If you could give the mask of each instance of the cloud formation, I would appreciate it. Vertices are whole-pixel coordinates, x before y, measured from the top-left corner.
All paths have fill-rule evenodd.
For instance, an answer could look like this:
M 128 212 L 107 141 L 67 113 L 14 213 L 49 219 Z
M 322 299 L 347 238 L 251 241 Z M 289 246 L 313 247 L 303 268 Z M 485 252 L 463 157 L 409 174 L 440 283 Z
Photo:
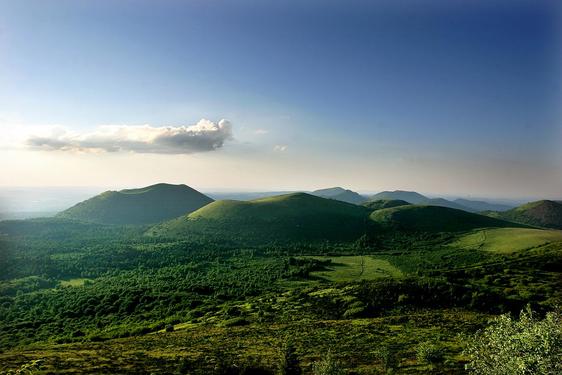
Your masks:
M 216 150 L 223 147 L 225 141 L 232 139 L 232 124 L 224 118 L 216 123 L 206 119 L 201 119 L 197 124 L 189 126 L 179 126 L 153 127 L 149 125 L 133 126 L 126 125 L 116 126 L 100 126 L 93 132 L 81 134 L 60 130 L 48 136 L 30 136 L 26 142 L 29 147 L 41 150 L 54 151 L 117 152 L 151 153 L 162 154 L 189 154 Z

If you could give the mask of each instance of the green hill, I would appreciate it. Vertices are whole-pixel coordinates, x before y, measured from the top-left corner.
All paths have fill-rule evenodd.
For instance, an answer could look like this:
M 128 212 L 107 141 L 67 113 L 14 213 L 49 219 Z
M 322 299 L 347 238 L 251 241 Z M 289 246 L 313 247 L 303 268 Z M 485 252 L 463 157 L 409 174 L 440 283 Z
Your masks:
M 214 201 L 205 195 L 185 185 L 174 185 L 161 183 L 143 188 L 117 191 L 108 191 L 80 203 L 58 214 L 57 217 L 96 223 L 111 224 L 143 224 L 156 223 L 174 218 L 194 211 Z
M 429 199 L 423 195 L 416 192 L 408 191 L 397 190 L 393 191 L 384 191 L 376 194 L 370 197 L 370 201 L 383 200 L 402 200 L 408 202 L 412 204 L 422 204 Z
M 546 200 L 531 202 L 504 212 L 489 212 L 488 215 L 494 217 L 500 218 L 524 224 L 541 227 L 558 229 L 562 229 L 562 203 L 556 201 Z
M 506 211 L 514 207 L 513 205 L 510 206 L 505 204 L 490 202 L 487 201 L 471 200 L 461 198 L 453 200 L 453 202 L 462 206 L 469 208 L 475 212 L 492 211 Z
M 364 233 L 369 222 L 368 218 L 369 210 L 363 207 L 330 199 L 326 199 L 303 193 L 295 193 L 247 201 L 228 200 L 216 201 L 188 215 L 158 225 L 146 232 L 150 235 L 178 237 L 186 237 L 202 235 L 220 239 L 266 242 L 278 241 L 285 242 L 322 240 L 339 241 L 354 240 Z
M 312 191 L 311 194 L 319 197 L 333 199 L 349 203 L 356 204 L 360 204 L 366 201 L 367 198 L 353 191 L 339 187 L 335 187 L 333 188 L 329 188 Z
M 406 201 L 397 199 L 380 199 L 378 200 L 365 202 L 362 205 L 372 210 L 377 210 L 389 208 L 398 207 L 399 206 L 410 205 L 410 203 Z
M 408 205 L 374 211 L 370 216 L 373 221 L 387 228 L 416 231 L 437 232 L 453 232 L 469 230 L 477 228 L 496 227 L 521 227 L 522 225 L 509 222 L 502 220 L 451 208 L 446 207 L 432 206 Z
M 495 211 L 504 211 L 509 210 L 512 206 L 492 202 L 464 199 L 460 198 L 452 201 L 442 198 L 430 198 L 416 192 L 410 191 L 394 190 L 396 191 L 384 191 L 374 195 L 369 198 L 369 201 L 384 200 L 402 200 L 412 204 L 438 206 L 464 210 L 470 212 Z

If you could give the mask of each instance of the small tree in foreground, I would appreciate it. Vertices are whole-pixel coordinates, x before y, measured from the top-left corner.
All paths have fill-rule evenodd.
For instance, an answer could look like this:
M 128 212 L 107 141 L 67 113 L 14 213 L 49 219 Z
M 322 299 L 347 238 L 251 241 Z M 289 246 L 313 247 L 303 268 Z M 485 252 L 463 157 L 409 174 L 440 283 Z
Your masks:
M 328 351 L 327 355 L 321 360 L 313 364 L 313 375 L 341 375 L 345 374 L 341 363 L 333 357 L 332 352 Z
M 502 315 L 495 319 L 490 326 L 476 334 L 469 343 L 465 353 L 472 359 L 465 367 L 474 374 L 499 375 L 556 374 L 562 374 L 562 314 L 553 312 L 549 313 L 541 320 L 535 318 L 529 308 L 528 309 L 521 312 L 519 320 L 513 318 L 509 315 Z
M 431 342 L 427 341 L 419 344 L 416 349 L 416 357 L 419 363 L 423 363 L 432 365 L 441 362 L 443 359 L 443 351 L 435 344 Z

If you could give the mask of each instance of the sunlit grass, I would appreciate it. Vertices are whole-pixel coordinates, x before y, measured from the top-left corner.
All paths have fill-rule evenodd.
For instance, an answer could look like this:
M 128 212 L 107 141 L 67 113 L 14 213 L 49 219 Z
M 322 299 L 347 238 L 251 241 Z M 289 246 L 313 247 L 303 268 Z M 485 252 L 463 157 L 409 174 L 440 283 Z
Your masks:
M 551 242 L 562 241 L 562 231 L 556 230 L 546 230 L 519 228 L 497 228 L 493 229 L 484 229 L 475 231 L 460 237 L 455 241 L 450 244 L 451 247 L 465 249 L 475 249 L 503 253 L 511 253 L 543 245 Z
M 345 281 L 371 280 L 384 277 L 402 277 L 403 275 L 401 271 L 386 260 L 375 258 L 371 256 L 343 256 L 331 257 L 322 256 L 318 257 L 312 257 L 323 261 L 331 260 L 331 264 L 326 267 L 329 270 L 313 272 L 310 274 L 315 277 L 320 277 L 332 281 L 342 282 Z

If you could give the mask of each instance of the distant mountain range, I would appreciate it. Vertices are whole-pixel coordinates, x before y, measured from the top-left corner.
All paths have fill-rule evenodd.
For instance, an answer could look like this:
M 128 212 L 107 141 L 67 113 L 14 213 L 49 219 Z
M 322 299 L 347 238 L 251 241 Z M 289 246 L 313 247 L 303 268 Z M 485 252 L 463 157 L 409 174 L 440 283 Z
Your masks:
M 507 211 L 515 206 L 480 200 L 472 200 L 460 198 L 453 200 L 449 200 L 442 198 L 430 198 L 419 193 L 411 191 L 396 190 L 394 191 L 384 191 L 371 196 L 363 195 L 351 190 L 340 187 L 333 187 L 311 191 L 307 193 L 317 196 L 360 205 L 368 202 L 381 200 L 400 200 L 411 204 L 424 205 L 429 205 L 453 208 L 471 212 L 496 211 Z M 218 200 L 223 199 L 250 200 L 297 192 L 277 191 L 279 192 L 259 192 L 237 193 L 209 193 L 209 195 Z
M 329 188 L 312 191 L 311 194 L 317 196 L 330 199 L 333 199 L 349 203 L 357 204 L 361 204 L 367 200 L 367 198 L 361 195 L 356 192 L 339 187 L 332 187 L 334 188 Z
M 508 210 L 513 207 L 505 205 L 480 201 L 476 201 L 464 199 L 457 199 L 452 201 L 442 198 L 430 198 L 416 192 L 408 191 L 397 190 L 393 191 L 385 191 L 374 195 L 370 197 L 369 201 L 384 200 L 402 200 L 412 204 L 421 205 L 430 205 L 458 209 L 470 212 L 493 211 L 503 211 Z
M 154 224 L 145 231 L 148 236 L 181 237 L 199 235 L 220 241 L 258 243 L 270 242 L 329 241 L 353 241 L 364 234 L 390 230 L 433 232 L 455 232 L 488 227 L 518 227 L 530 225 L 552 228 L 562 228 L 562 203 L 554 201 L 537 201 L 506 211 L 486 211 L 486 216 L 468 211 L 496 205 L 485 202 L 465 200 L 450 201 L 440 198 L 429 198 L 415 192 L 401 191 L 386 191 L 372 196 L 369 200 L 357 193 L 340 187 L 317 190 L 312 193 L 291 193 L 245 201 L 237 200 L 221 200 L 217 201 L 185 185 L 156 184 L 145 188 L 106 192 L 95 196 L 59 213 L 55 219 L 69 225 L 69 220 L 86 223 L 130 225 L 139 224 Z M 4 221 L 5 231 L 14 225 Z
M 459 205 L 473 210 L 477 212 L 490 211 L 506 211 L 511 209 L 514 207 L 508 205 L 477 200 L 471 200 L 459 198 L 454 200 L 453 202 Z
M 142 188 L 117 191 L 108 191 L 81 202 L 57 214 L 57 218 L 69 219 L 101 224 L 162 224 L 153 228 L 152 233 L 178 234 L 185 231 L 198 230 L 224 232 L 225 223 L 236 231 L 257 233 L 257 229 L 271 237 L 284 236 L 291 231 L 303 237 L 309 236 L 318 238 L 349 237 L 365 230 L 365 222 L 388 227 L 391 222 L 394 227 L 420 229 L 432 224 L 435 230 L 451 230 L 455 228 L 469 228 L 481 226 L 508 226 L 514 223 L 549 228 L 562 229 L 562 202 L 544 200 L 530 203 L 511 209 L 507 205 L 467 199 L 448 200 L 441 198 L 429 198 L 417 192 L 397 190 L 378 193 L 368 198 L 356 192 L 339 187 L 316 190 L 310 193 L 290 193 L 250 200 L 221 200 L 217 201 L 185 185 L 174 185 L 161 183 Z M 247 198 L 253 194 L 263 195 L 268 193 L 245 193 Z M 473 212 L 481 212 L 486 214 L 473 216 Z M 468 217 L 461 212 L 469 212 Z
M 108 191 L 95 196 L 59 213 L 57 217 L 61 218 L 72 219 L 88 222 L 108 224 L 147 224 L 156 223 L 174 218 L 194 211 L 213 201 L 211 198 L 185 185 L 174 185 L 162 183 L 138 189 L 129 189 L 118 191 Z

